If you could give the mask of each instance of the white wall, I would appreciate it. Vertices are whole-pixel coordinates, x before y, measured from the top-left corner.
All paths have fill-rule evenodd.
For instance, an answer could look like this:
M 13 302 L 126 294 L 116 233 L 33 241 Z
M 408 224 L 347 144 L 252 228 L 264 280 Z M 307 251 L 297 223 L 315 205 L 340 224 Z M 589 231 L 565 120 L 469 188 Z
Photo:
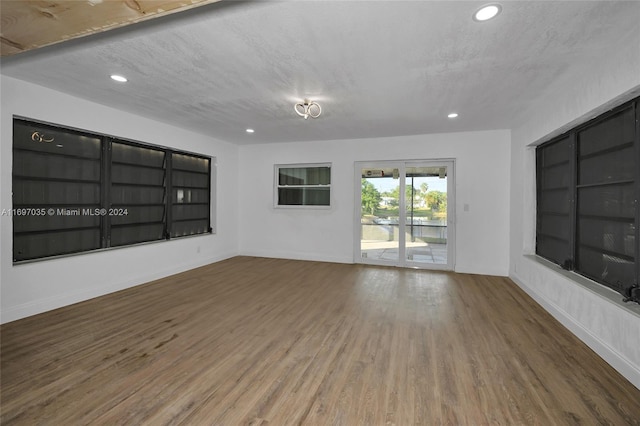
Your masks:
M 217 158 L 217 202 L 211 213 L 216 216 L 216 234 L 182 239 L 19 265 L 12 265 L 12 218 L 7 216 L 0 217 L 0 270 L 1 321 L 6 322 L 91 298 L 236 255 L 238 251 L 237 221 L 238 193 L 238 150 L 236 146 L 155 121 L 123 112 L 45 88 L 3 76 L 0 81 L 1 99 L 0 124 L 0 208 L 11 209 L 12 115 L 16 115 L 140 141 L 204 154 Z
M 510 275 L 516 282 L 559 320 L 640 389 L 640 316 L 638 307 L 626 306 L 620 303 L 621 295 L 600 286 L 587 287 L 579 285 L 558 270 L 544 265 L 531 256 L 535 251 L 535 165 L 534 148 L 528 145 L 537 143 L 572 127 L 609 109 L 623 100 L 640 95 L 640 33 L 636 33 L 633 40 L 625 40 L 609 51 L 609 58 L 598 58 L 591 67 L 579 75 L 566 75 L 555 82 L 522 116 L 522 124 L 512 130 L 511 171 L 511 190 Z
M 353 263 L 354 229 L 354 161 L 455 158 L 456 192 L 456 271 L 483 274 L 506 275 L 508 270 L 508 232 L 509 178 L 510 132 L 505 130 L 425 135 L 403 137 L 241 146 L 240 151 L 241 174 L 240 183 L 242 196 L 240 200 L 240 253 L 248 255 Z M 332 207 L 328 210 L 273 209 L 274 164 L 304 163 L 332 162 Z M 469 204 L 469 211 L 463 211 L 463 204 Z

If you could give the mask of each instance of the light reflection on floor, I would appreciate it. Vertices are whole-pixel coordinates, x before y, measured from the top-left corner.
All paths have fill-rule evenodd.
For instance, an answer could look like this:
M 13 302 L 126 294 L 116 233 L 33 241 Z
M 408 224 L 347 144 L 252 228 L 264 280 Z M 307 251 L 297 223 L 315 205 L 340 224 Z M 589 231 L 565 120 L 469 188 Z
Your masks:
M 418 241 L 407 243 L 406 251 L 407 259 L 411 261 L 424 263 L 437 264 L 447 264 L 447 244 L 442 244 L 428 243 Z M 399 254 L 399 247 L 397 241 L 389 241 L 361 240 L 361 254 L 368 259 L 379 260 L 398 260 Z

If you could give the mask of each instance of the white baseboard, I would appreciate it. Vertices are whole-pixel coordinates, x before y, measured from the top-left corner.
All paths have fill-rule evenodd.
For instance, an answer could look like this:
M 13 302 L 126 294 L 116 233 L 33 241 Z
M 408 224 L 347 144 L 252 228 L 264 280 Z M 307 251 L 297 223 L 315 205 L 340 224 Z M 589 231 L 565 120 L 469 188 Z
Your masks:
M 498 268 L 490 269 L 476 269 L 456 266 L 454 271 L 457 273 L 469 274 L 480 275 L 497 276 L 502 277 L 508 277 L 508 271 L 505 269 L 496 269 Z
M 336 256 L 328 256 L 325 254 L 305 253 L 280 251 L 281 252 L 254 250 L 248 250 L 242 251 L 241 249 L 240 256 L 249 256 L 271 258 L 296 260 L 315 261 L 321 262 L 344 263 L 350 264 L 354 263 L 351 257 L 347 258 Z
M 141 275 L 119 282 L 105 286 L 92 288 L 79 291 L 31 301 L 26 303 L 2 309 L 0 323 L 6 323 L 42 313 L 80 302 L 139 285 L 158 279 L 227 259 L 236 256 L 236 253 L 217 256 L 213 258 L 201 259 L 195 262 L 188 262 L 158 270 L 153 271 L 152 273 Z
M 636 388 L 640 389 L 640 369 L 629 361 L 621 354 L 604 342 L 554 303 L 525 284 L 523 280 L 515 274 L 511 274 L 510 278 L 524 291 L 561 323 L 595 352 L 616 370 L 631 382 Z

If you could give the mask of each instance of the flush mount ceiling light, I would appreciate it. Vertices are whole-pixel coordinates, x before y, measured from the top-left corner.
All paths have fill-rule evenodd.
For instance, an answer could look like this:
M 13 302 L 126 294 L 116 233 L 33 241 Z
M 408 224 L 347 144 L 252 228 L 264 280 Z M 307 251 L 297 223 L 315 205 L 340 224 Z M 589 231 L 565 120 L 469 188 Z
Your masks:
M 309 117 L 314 118 L 318 118 L 322 111 L 320 105 L 316 102 L 305 99 L 303 103 L 295 103 L 294 108 L 295 112 L 300 116 L 304 117 L 305 120 L 309 118 Z
M 247 133 L 254 133 L 255 131 L 254 129 L 248 128 L 246 130 Z
M 120 75 L 118 75 L 114 74 L 110 76 L 111 79 L 115 81 L 123 83 L 128 81 L 128 79 Z
M 456 118 L 458 117 L 458 113 L 454 113 L 456 112 L 448 114 L 448 118 Z
M 476 22 L 481 22 L 489 20 L 497 16 L 501 12 L 502 8 L 501 4 L 494 3 L 492 4 L 488 4 L 483 6 L 474 13 L 473 18 Z

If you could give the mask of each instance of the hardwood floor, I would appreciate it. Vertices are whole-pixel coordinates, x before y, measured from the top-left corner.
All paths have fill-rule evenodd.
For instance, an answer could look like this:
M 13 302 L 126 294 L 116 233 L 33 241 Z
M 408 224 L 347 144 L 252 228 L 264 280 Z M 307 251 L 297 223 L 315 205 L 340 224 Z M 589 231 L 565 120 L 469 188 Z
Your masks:
M 1 326 L 1 424 L 103 425 L 123 424 L 256 425 L 407 425 L 564 424 L 615 425 L 640 424 L 640 392 L 505 278 L 353 265 L 238 257 L 178 275 Z

